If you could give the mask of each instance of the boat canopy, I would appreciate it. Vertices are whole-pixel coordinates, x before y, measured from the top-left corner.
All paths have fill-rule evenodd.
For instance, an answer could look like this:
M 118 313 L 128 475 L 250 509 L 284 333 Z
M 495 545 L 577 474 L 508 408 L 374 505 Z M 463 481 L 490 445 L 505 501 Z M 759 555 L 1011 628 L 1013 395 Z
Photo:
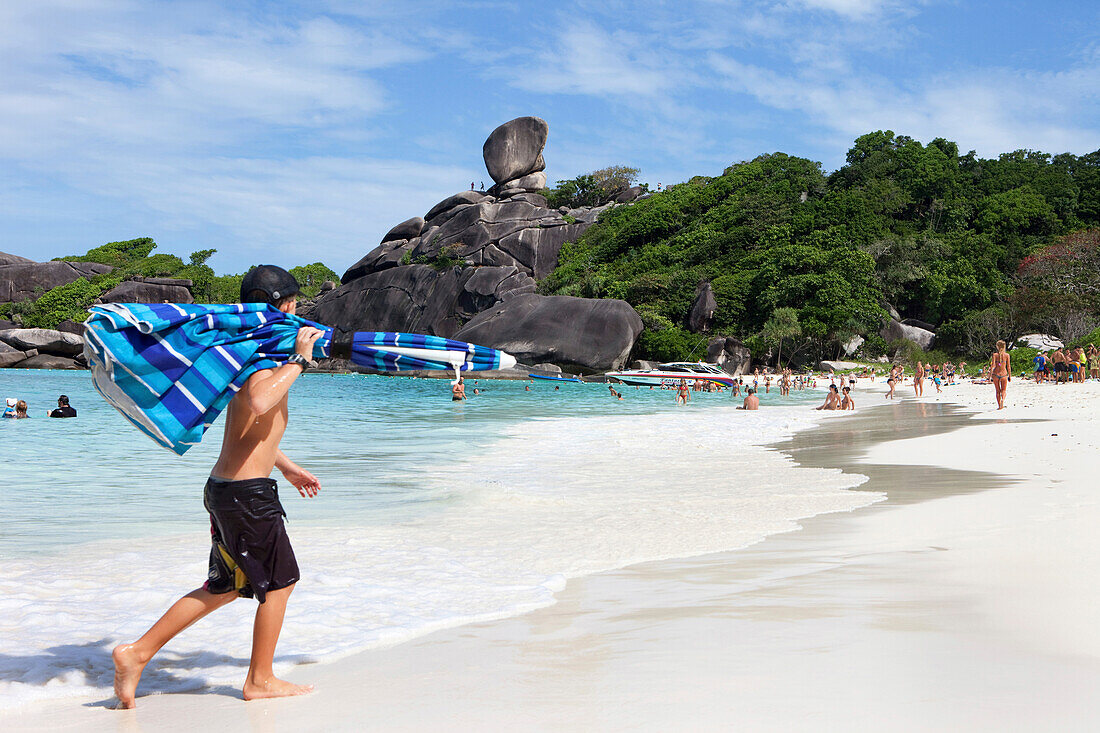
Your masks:
M 723 374 L 722 370 L 715 365 L 701 362 L 674 362 L 672 363 L 660 364 L 657 371 L 684 373 L 700 373 Z

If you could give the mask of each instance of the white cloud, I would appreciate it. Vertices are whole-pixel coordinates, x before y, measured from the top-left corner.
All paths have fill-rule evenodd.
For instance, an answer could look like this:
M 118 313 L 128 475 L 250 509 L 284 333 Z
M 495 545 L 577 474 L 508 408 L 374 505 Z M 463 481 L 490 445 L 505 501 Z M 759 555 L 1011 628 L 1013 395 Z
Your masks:
M 974 69 L 920 79 L 906 87 L 870 73 L 824 79 L 817 75 L 785 74 L 738 61 L 725 55 L 711 54 L 710 62 L 730 90 L 746 94 L 773 108 L 803 112 L 810 122 L 851 138 L 876 129 L 889 129 L 924 140 L 943 136 L 958 142 L 963 150 L 972 148 L 987 156 L 1024 147 L 1052 152 L 1086 152 L 1100 146 L 1100 134 L 1094 123 L 1100 100 L 1100 71 L 1091 66 L 1059 73 L 1039 73 L 1000 69 Z
M 667 90 L 675 84 L 675 75 L 663 61 L 660 45 L 648 44 L 648 39 L 623 31 L 607 32 L 593 23 L 581 21 L 568 26 L 556 35 L 554 46 L 538 53 L 534 63 L 519 64 L 509 73 L 512 84 L 517 88 L 538 92 L 595 95 L 651 97 Z
M 0 58 L 11 71 L 0 79 L 1 154 L 19 157 L 42 156 L 54 144 L 68 149 L 98 145 L 209 146 L 251 137 L 250 125 L 272 128 L 303 127 L 323 132 L 359 121 L 384 109 L 385 93 L 366 71 L 424 58 L 425 50 L 400 42 L 382 32 L 345 28 L 322 16 L 295 24 L 269 24 L 227 14 L 211 19 L 180 18 L 183 27 L 168 26 L 152 11 L 133 19 L 130 13 L 89 17 L 83 25 L 55 6 L 63 32 L 51 34 L 41 32 L 54 20 L 51 14 L 12 20 L 19 33 L 7 36 Z M 133 23 L 141 32 L 127 33 L 120 30 Z
M 863 18 L 875 14 L 892 5 L 888 0 L 794 0 L 799 4 L 811 9 L 826 10 L 850 18 Z
M 470 174 L 459 167 L 384 159 L 385 151 L 370 153 L 372 118 L 389 105 L 388 95 L 372 75 L 378 69 L 428 58 L 432 47 L 419 33 L 414 42 L 405 41 L 401 18 L 387 18 L 387 23 L 341 23 L 323 15 L 289 20 L 202 4 L 149 5 L 137 2 L 42 1 L 34 3 L 4 3 L 0 13 L 0 68 L 0 158 L 12 173 L 1 194 L 16 197 L 25 212 L 42 212 L 49 203 L 65 199 L 58 190 L 70 189 L 74 207 L 86 217 L 96 201 L 121 216 L 115 227 L 127 230 L 154 221 L 152 235 L 165 242 L 177 236 L 201 246 L 215 246 L 246 262 L 257 248 L 285 249 L 289 262 L 325 256 L 336 267 L 356 261 L 395 221 L 427 210 L 435 201 L 463 187 Z M 55 212 L 57 227 L 72 213 Z M 92 245 L 73 243 L 64 253 Z M 40 218 L 42 213 L 26 213 L 24 220 Z

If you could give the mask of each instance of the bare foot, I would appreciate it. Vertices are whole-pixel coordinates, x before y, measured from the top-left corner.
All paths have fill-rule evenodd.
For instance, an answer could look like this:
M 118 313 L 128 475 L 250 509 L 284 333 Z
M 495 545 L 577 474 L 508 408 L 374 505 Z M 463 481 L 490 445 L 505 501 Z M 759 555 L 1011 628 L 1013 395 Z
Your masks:
M 117 709 L 131 709 L 136 707 L 135 697 L 136 689 L 147 660 L 143 660 L 130 644 L 118 645 L 113 651 L 112 655 L 115 665 L 114 690 L 119 702 Z
M 298 685 L 273 677 L 265 681 L 256 683 L 247 680 L 242 689 L 244 700 L 250 700 L 304 695 L 311 693 L 314 689 L 314 685 Z

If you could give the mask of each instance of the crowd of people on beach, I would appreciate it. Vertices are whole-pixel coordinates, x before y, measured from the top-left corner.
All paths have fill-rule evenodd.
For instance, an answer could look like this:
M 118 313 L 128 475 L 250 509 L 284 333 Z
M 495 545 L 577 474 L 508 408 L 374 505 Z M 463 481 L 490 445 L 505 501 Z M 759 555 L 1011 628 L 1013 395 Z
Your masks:
M 1090 344 L 1087 350 L 1082 346 L 1073 349 L 1061 347 L 1050 350 L 1041 350 L 1033 359 L 1034 366 L 1033 377 L 1037 383 L 1084 383 L 1089 377 L 1100 380 L 1100 352 L 1094 344 Z
M 967 376 L 966 361 L 933 363 L 916 359 L 910 369 L 897 363 L 887 369 L 870 365 L 838 377 L 835 373 L 798 372 L 788 366 L 775 372 L 768 367 L 754 369 L 752 373 L 718 381 L 704 376 L 668 379 L 647 388 L 673 391 L 676 404 L 686 405 L 694 392 L 719 393 L 729 390 L 730 397 L 743 399 L 739 410 L 758 410 L 761 395 L 770 395 L 773 385 L 782 397 L 808 389 L 816 389 L 820 380 L 830 381 L 824 402 L 814 409 L 829 411 L 855 411 L 854 389 L 858 378 L 873 383 L 879 378 L 886 377 L 885 400 L 898 398 L 897 386 L 909 383 L 915 397 L 923 397 L 926 382 L 938 394 L 964 377 L 974 384 L 994 386 L 997 409 L 1004 409 L 1008 384 L 1012 377 L 1011 355 L 1004 341 L 999 341 L 990 361 L 972 377 Z M 1100 380 L 1100 350 L 1093 344 L 1086 347 L 1059 347 L 1040 351 L 1034 358 L 1033 372 L 1023 371 L 1017 376 L 1033 378 L 1036 383 L 1082 383 L 1089 379 Z M 467 399 L 464 382 L 461 377 L 452 383 L 452 399 L 459 402 Z M 623 401 L 624 396 L 612 381 L 608 386 L 610 397 Z M 532 378 L 523 388 L 529 393 L 535 382 Z M 485 392 L 475 387 L 473 395 Z M 555 391 L 562 389 L 556 384 Z
M 7 398 L 5 408 L 0 418 L 11 419 L 24 419 L 29 418 L 28 405 L 25 400 L 14 398 Z M 60 395 L 58 399 L 58 405 L 56 409 L 46 411 L 47 417 L 56 418 L 69 418 L 78 416 L 76 410 L 70 405 L 68 396 Z
M 829 385 L 824 402 L 814 410 L 843 411 L 855 410 L 854 389 L 858 378 L 874 383 L 881 375 L 886 377 L 887 390 L 884 395 L 885 399 L 898 398 L 897 387 L 907 382 L 912 385 L 914 397 L 924 397 L 925 382 L 939 394 L 946 387 L 954 385 L 967 374 L 965 361 L 933 363 L 917 359 L 909 371 L 901 364 L 892 365 L 886 372 L 870 366 L 838 377 L 835 373 L 796 372 L 789 367 L 772 374 L 769 368 L 755 369 L 752 374 L 734 377 L 728 386 L 704 377 L 691 377 L 664 381 L 648 388 L 674 391 L 676 404 L 687 404 L 693 392 L 715 393 L 729 390 L 731 398 L 744 397 L 739 410 L 757 410 L 760 405 L 759 394 L 771 394 L 771 387 L 776 386 L 781 396 L 789 396 L 791 392 L 817 388 L 819 380 L 829 380 Z M 1082 383 L 1090 378 L 1100 380 L 1100 352 L 1094 344 L 1087 347 L 1049 349 L 1035 355 L 1033 373 L 1021 372 L 1020 377 L 1032 376 L 1036 383 Z M 998 409 L 1004 409 L 1008 383 L 1012 374 L 1011 356 L 1004 341 L 998 341 L 996 351 L 990 356 L 990 362 L 968 381 L 974 384 L 994 386 Z M 623 400 L 623 394 L 609 384 L 609 393 L 618 400 Z

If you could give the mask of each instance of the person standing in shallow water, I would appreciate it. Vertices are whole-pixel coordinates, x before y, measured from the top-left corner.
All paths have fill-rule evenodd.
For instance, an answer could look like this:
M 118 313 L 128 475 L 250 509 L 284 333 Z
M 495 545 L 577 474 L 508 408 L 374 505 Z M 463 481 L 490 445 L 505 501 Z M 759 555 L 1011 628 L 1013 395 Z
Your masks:
M 270 473 L 276 467 L 303 497 L 315 497 L 322 487 L 316 477 L 290 460 L 278 447 L 288 422 L 288 391 L 311 359 L 314 345 L 323 332 L 310 326 L 298 329 L 294 354 L 281 366 L 254 372 L 228 405 L 221 452 L 204 490 L 204 505 L 210 514 L 212 542 L 209 572 L 205 585 L 182 597 L 136 642 L 117 646 L 112 653 L 115 666 L 114 690 L 121 709 L 135 708 L 137 687 L 145 666 L 168 641 L 203 617 L 240 596 L 256 597 L 259 602 L 255 617 L 250 665 L 242 689 L 244 700 L 307 694 L 314 687 L 295 684 L 274 677 L 272 663 L 289 596 L 299 577 L 299 569 L 282 520 L 285 515 Z M 295 314 L 298 284 L 290 274 L 278 267 L 262 265 L 252 269 L 242 280 L 241 302 L 266 302 L 289 314 Z
M 1006 341 L 1000 340 L 996 343 L 997 351 L 991 356 L 990 367 L 990 378 L 995 388 L 998 410 L 1005 409 L 1004 401 L 1007 390 L 1007 385 L 1011 378 L 1010 355 L 1006 352 Z
M 677 386 L 676 404 L 685 404 L 690 398 L 690 391 L 685 379 L 681 378 Z

